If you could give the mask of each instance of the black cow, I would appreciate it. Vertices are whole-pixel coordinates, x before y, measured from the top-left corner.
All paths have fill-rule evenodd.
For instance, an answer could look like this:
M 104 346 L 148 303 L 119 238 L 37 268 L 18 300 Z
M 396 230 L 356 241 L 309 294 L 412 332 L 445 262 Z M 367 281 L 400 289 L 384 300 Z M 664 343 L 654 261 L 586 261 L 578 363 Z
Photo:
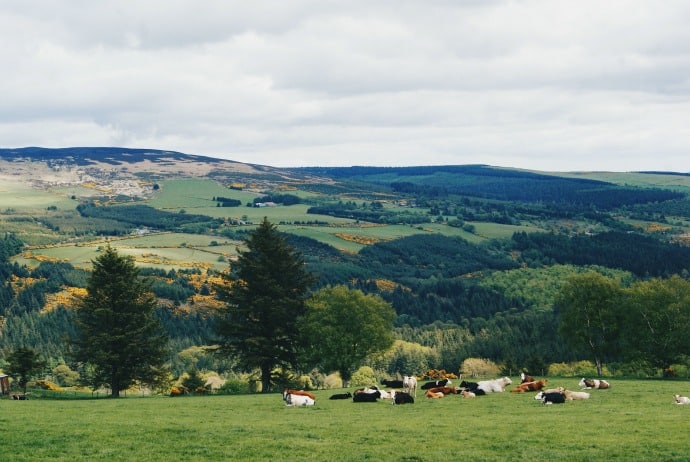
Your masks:
M 347 399 L 352 398 L 352 394 L 350 392 L 346 392 L 348 393 L 334 394 L 329 397 L 330 400 Z
M 468 382 L 463 380 L 460 384 L 460 388 L 463 388 L 468 390 L 474 392 L 478 389 L 478 383 L 476 382 Z
M 544 393 L 542 399 L 542 404 L 546 405 L 547 404 L 557 404 L 564 403 L 565 401 L 565 397 L 562 393 L 558 392 L 554 392 L 550 393 Z
M 382 385 L 392 388 L 403 388 L 403 381 L 401 380 L 388 380 L 384 379 L 380 381 Z
M 433 388 L 442 386 L 446 386 L 449 382 L 449 381 L 446 377 L 446 379 L 428 382 L 422 385 L 421 389 L 427 390 Z
M 380 398 L 380 391 L 375 391 L 373 392 L 359 392 L 354 394 L 353 398 L 353 402 L 376 402 L 378 398 Z
M 410 404 L 414 403 L 414 397 L 412 397 L 409 393 L 401 392 L 396 392 L 394 397 L 393 402 L 394 405 L 399 404 L 405 404 L 410 403 Z

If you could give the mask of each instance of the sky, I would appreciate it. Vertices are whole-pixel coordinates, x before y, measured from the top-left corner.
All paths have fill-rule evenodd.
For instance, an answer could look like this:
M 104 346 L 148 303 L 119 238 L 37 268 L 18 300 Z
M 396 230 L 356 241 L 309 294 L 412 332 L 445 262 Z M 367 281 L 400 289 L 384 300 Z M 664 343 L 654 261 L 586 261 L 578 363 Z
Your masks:
M 690 171 L 690 2 L 686 0 L 252 0 L 1 0 L 0 7 L 0 148 L 106 146 L 171 150 L 275 167 L 316 166 L 398 166 L 482 164 L 545 171 Z

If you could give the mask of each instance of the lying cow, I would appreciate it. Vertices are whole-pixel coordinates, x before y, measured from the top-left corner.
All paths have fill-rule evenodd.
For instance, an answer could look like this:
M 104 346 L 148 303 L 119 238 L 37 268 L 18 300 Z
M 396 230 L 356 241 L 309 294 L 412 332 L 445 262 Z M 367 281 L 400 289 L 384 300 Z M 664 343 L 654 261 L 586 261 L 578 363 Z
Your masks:
M 531 382 L 535 380 L 528 374 L 524 372 L 522 373 L 521 374 L 521 383 Z
M 403 388 L 403 381 L 401 380 L 393 380 L 381 379 L 381 384 L 387 387 L 394 388 Z
M 380 397 L 380 392 L 377 390 L 369 392 L 356 392 L 353 397 L 353 402 L 376 402 Z
M 435 392 L 431 390 L 427 390 L 425 394 L 425 397 L 429 399 L 437 399 L 442 398 L 445 396 L 443 392 Z
M 334 394 L 329 397 L 330 401 L 331 400 L 348 399 L 353 397 L 353 395 L 349 392 L 346 393 Z
M 610 384 L 605 380 L 594 379 L 590 379 L 582 378 L 578 385 L 583 389 L 606 389 L 610 388 Z
M 512 384 L 512 380 L 507 377 L 497 379 L 477 382 L 478 384 L 478 389 L 482 390 L 486 393 L 499 392 L 504 392 L 507 385 Z
M 686 405 L 690 404 L 690 399 L 689 397 L 681 396 L 677 394 L 674 396 L 675 403 L 679 405 Z
M 315 395 L 309 392 L 302 390 L 296 390 L 290 389 L 287 387 L 285 387 L 283 393 L 284 397 L 287 394 L 295 395 L 299 395 L 306 396 L 312 399 L 313 400 L 315 400 Z
M 531 391 L 538 391 L 544 388 L 547 383 L 547 379 L 541 379 L 537 381 L 525 382 L 521 383 L 511 390 L 512 393 L 519 393 Z
M 542 402 L 543 405 L 560 404 L 565 402 L 565 398 L 564 394 L 560 393 L 543 393 Z
M 449 379 L 446 379 L 448 378 L 440 380 L 427 382 L 420 387 L 421 389 L 426 390 L 438 387 L 442 387 L 447 385 L 447 384 L 451 383 Z
M 476 396 L 477 395 L 473 392 L 468 390 L 463 390 L 462 389 L 461 394 L 464 398 L 475 398 Z
M 400 392 L 396 392 L 394 396 L 394 398 L 392 404 L 396 405 L 407 404 L 413 404 L 414 402 L 414 397 L 409 394 L 410 393 Z
M 460 389 L 452 387 L 444 386 L 441 386 L 437 387 L 433 387 L 428 390 L 437 393 L 439 392 L 445 394 L 443 395 L 454 394 L 458 394 L 460 393 Z
M 562 392 L 566 399 L 571 401 L 574 400 L 582 400 L 589 399 L 590 397 L 590 393 L 579 391 L 572 391 L 565 389 Z

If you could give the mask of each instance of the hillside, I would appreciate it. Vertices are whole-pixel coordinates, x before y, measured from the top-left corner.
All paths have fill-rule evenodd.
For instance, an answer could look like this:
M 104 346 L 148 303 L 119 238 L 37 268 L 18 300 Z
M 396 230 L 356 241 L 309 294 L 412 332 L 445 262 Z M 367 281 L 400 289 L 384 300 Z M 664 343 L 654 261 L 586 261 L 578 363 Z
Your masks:
M 145 274 L 155 279 L 154 289 L 162 304 L 161 314 L 173 336 L 176 352 L 203 344 L 210 335 L 210 320 L 217 305 L 212 288 L 219 271 L 226 270 L 248 230 L 265 217 L 277 225 L 303 254 L 310 270 L 319 276 L 318 285 L 347 284 L 380 295 L 392 303 L 398 314 L 398 337 L 433 348 L 440 359 L 434 366 L 454 370 L 469 355 L 531 367 L 582 358 L 566 348 L 556 332 L 555 294 L 569 275 L 592 269 L 625 281 L 690 273 L 690 199 L 690 176 L 671 172 L 536 172 L 479 165 L 449 166 L 318 168 L 281 169 L 166 151 L 114 148 L 0 149 L 0 227 L 6 237 L 0 296 L 0 353 L 26 341 L 36 345 L 42 353 L 57 360 L 64 331 L 69 329 L 73 296 L 83 284 L 91 262 L 105 242 L 132 256 Z

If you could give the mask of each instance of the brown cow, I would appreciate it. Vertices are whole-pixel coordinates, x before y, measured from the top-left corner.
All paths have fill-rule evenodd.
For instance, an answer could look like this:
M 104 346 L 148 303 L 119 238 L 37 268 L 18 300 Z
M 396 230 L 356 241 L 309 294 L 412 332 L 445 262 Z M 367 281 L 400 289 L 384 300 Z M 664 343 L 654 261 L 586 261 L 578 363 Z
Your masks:
M 541 379 L 536 381 L 528 382 L 521 383 L 510 391 L 514 393 L 519 393 L 531 391 L 538 391 L 544 388 L 547 383 L 547 379 Z

